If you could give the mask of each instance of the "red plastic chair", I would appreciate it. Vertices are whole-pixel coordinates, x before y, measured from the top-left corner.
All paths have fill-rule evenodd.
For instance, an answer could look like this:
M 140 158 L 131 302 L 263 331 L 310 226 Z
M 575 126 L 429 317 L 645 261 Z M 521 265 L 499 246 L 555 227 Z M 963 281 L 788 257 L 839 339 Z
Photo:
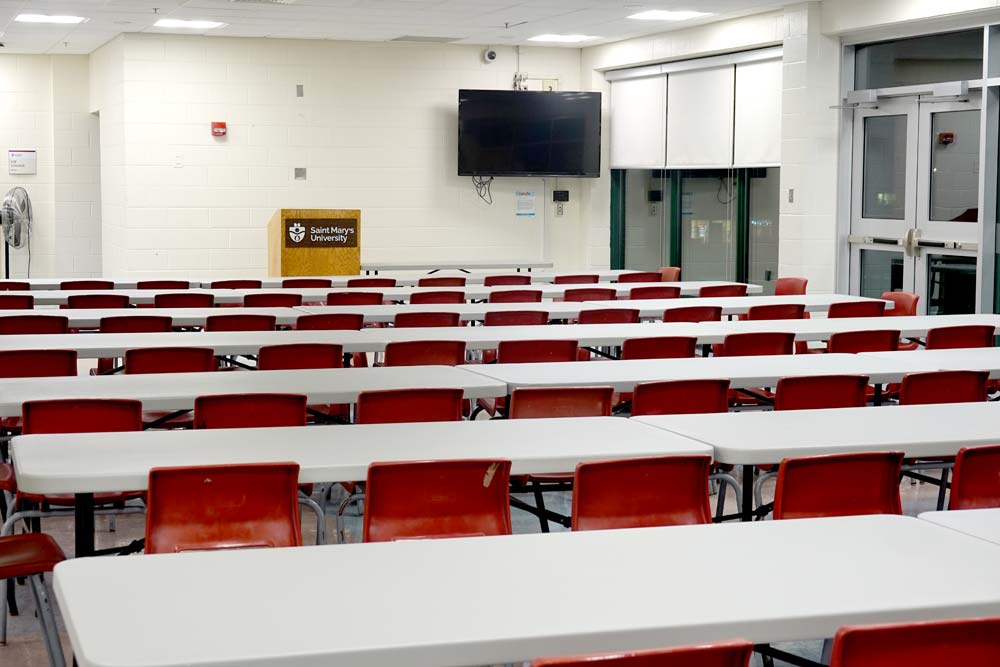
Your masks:
M 457 327 L 460 323 L 460 314 L 452 312 L 402 312 L 394 315 L 393 326 L 403 328 L 428 327 Z
M 80 294 L 78 295 L 70 295 L 67 299 L 67 303 L 62 307 L 68 309 L 112 309 L 127 308 L 131 305 L 128 295 L 110 294 Z
M 549 320 L 549 313 L 545 311 L 526 311 L 492 311 L 485 313 L 483 322 L 484 326 L 515 326 L 546 325 Z
M 574 340 L 523 340 L 519 341 L 501 341 L 498 346 L 497 363 L 537 363 L 575 361 L 579 347 L 578 342 Z
M 652 337 L 644 338 L 627 339 L 623 342 L 621 360 L 638 359 L 669 359 L 694 357 L 697 350 L 697 337 Z
M 4 294 L 0 293 L 0 310 L 30 310 L 34 308 L 34 297 L 31 295 L 26 295 Z
M 387 343 L 384 355 L 384 365 L 389 367 L 438 365 L 455 366 L 464 364 L 466 359 L 466 344 L 461 341 L 405 341 Z
M 828 318 L 834 318 L 882 317 L 885 313 L 885 302 L 881 301 L 862 301 L 858 302 L 846 302 L 832 303 L 828 309 Z
M 351 313 L 328 313 L 324 314 L 301 315 L 297 318 L 295 328 L 299 330 L 361 330 L 364 326 L 364 315 Z
M 114 281 L 96 280 L 71 280 L 60 282 L 59 290 L 113 290 L 115 287 Z
M 636 283 L 657 282 L 661 282 L 662 278 L 661 273 L 657 271 L 651 271 L 649 272 L 639 272 L 618 274 L 617 282 L 622 283 Z
M 774 501 L 774 520 L 786 519 L 902 513 L 899 486 L 903 456 L 903 452 L 866 452 L 786 459 L 779 466 Z M 835 484 L 826 483 L 832 479 L 839 481 Z
M 417 287 L 464 287 L 466 284 L 466 279 L 463 277 L 428 277 L 418 279 Z
M 900 334 L 899 330 L 870 330 L 866 331 L 838 332 L 831 335 L 827 344 L 827 350 L 831 353 L 850 353 L 854 354 L 864 352 L 894 351 L 898 349 Z
M 716 285 L 704 286 L 699 289 L 698 297 L 735 297 L 746 296 L 748 287 L 744 284 L 733 284 L 729 285 Z
M 724 312 L 720 306 L 684 306 L 686 307 L 670 308 L 665 310 L 662 319 L 663 322 L 683 322 L 688 323 L 711 322 L 716 322 L 721 320 Z
M 803 319 L 805 312 L 805 306 L 802 304 L 770 304 L 750 307 L 746 315 L 746 320 L 786 320 Z
M 693 379 L 650 382 L 637 384 L 632 394 L 631 416 L 637 416 L 724 413 L 728 411 L 730 381 L 726 379 Z
M 152 554 L 222 549 L 302 546 L 297 489 L 299 467 L 298 463 L 256 463 L 197 467 L 153 468 L 149 475 L 145 543 L 145 553 Z
M 409 303 L 414 305 L 441 304 L 460 304 L 465 303 L 466 297 L 464 292 L 460 291 L 437 291 L 435 292 L 415 292 L 410 295 Z
M 530 285 L 531 281 L 530 275 L 517 274 L 513 275 L 504 275 L 488 276 L 484 278 L 484 287 L 501 286 Z
M 243 297 L 243 307 L 282 308 L 294 308 L 302 305 L 303 298 L 301 294 L 291 293 L 271 293 L 265 294 L 262 293 L 258 294 L 248 294 Z
M 574 274 L 570 275 L 561 275 L 553 277 L 553 284 L 591 284 L 599 282 L 599 275 L 593 274 Z
M 125 354 L 124 369 L 124 374 L 149 374 L 203 372 L 213 372 L 216 368 L 216 362 L 213 349 L 207 348 L 184 347 L 164 347 L 160 348 L 144 348 L 127 350 Z
M 272 370 L 321 369 L 343 368 L 343 346 L 338 344 L 316 343 L 298 343 L 264 346 L 259 349 L 257 357 L 257 369 L 261 371 Z
M 348 280 L 346 286 L 350 288 L 359 287 L 396 287 L 397 283 L 396 279 L 388 278 L 354 278 Z
M 281 286 L 284 288 L 328 288 L 332 287 L 333 283 L 332 279 L 316 278 L 290 278 L 282 280 Z
M 36 614 L 39 620 L 43 640 L 51 665 L 64 665 L 65 661 L 58 633 L 56 622 L 42 575 L 52 571 L 55 566 L 66 559 L 64 552 L 50 535 L 40 533 L 0 536 L 0 590 L 0 601 L 5 600 L 7 592 L 6 587 L 11 585 L 15 578 L 27 577 L 36 602 Z M 0 637 L 6 644 L 6 617 L 0 620 L 3 625 Z M 6 606 L 0 612 L 6 615 Z
M 0 351 L 0 378 L 64 377 L 77 375 L 77 354 L 76 350 L 8 350 Z
M 363 542 L 379 542 L 408 539 L 508 535 L 512 532 L 509 504 L 509 484 L 510 460 L 453 460 L 397 463 L 374 463 L 369 467 L 367 479 L 367 496 L 363 533 Z
M 258 289 L 262 287 L 262 281 L 249 279 L 229 279 L 227 280 L 221 280 L 210 282 L 210 289 Z
M 753 644 L 743 641 L 729 641 L 695 646 L 643 651 L 598 654 L 537 659 L 530 663 L 532 667 L 747 667 L 753 651 Z
M 154 302 L 153 306 L 156 308 L 211 308 L 215 306 L 214 294 L 206 293 L 170 293 L 158 294 L 154 296 Z
M 681 271 L 680 267 L 660 267 L 659 271 L 661 277 L 661 281 L 666 282 L 675 282 L 680 281 Z
M 570 302 L 599 301 L 612 301 L 617 299 L 616 290 L 612 288 L 579 288 L 575 289 L 566 289 L 562 297 L 563 301 Z
M 900 388 L 899 397 L 899 405 L 916 405 L 973 402 L 983 402 L 987 400 L 987 385 L 989 373 L 985 371 L 959 370 L 931 371 L 904 375 Z
M 136 288 L 140 290 L 181 290 L 190 289 L 190 285 L 189 281 L 181 280 L 146 280 L 146 281 L 137 281 Z
M 463 417 L 463 390 L 455 388 L 407 388 L 398 389 L 361 392 L 358 396 L 355 413 L 355 423 L 362 424 L 455 421 L 461 421 Z
M 145 333 L 168 332 L 172 331 L 172 320 L 171 316 L 148 315 L 138 315 L 134 316 L 112 316 L 100 318 L 99 331 L 103 333 Z
M 867 389 L 869 380 L 867 376 L 847 375 L 821 375 L 821 376 L 781 378 L 775 389 L 774 410 L 794 410 L 863 407 L 867 406 Z
M 68 318 L 64 316 L 31 314 L 29 315 L 17 315 L 0 317 L 0 335 L 39 334 L 64 334 L 69 332 Z
M 519 388 L 512 391 L 510 402 L 509 419 L 603 416 L 611 416 L 613 387 L 596 387 L 545 387 Z
M 886 316 L 915 316 L 917 313 L 917 308 L 920 296 L 916 294 L 907 292 L 884 292 L 880 298 L 885 301 L 891 301 L 894 307 L 890 310 L 884 311 Z
M 990 618 L 906 623 L 887 625 L 841 627 L 833 639 L 830 667 L 928 667 L 935 666 L 968 667 L 1000 664 L 1000 618 Z
M 665 456 L 663 457 L 630 459 L 582 463 L 577 465 L 573 485 L 571 527 L 573 531 L 706 524 L 713 522 L 708 491 L 711 456 Z
M 306 395 L 296 394 L 264 393 L 249 393 L 202 396 L 196 397 L 194 405 L 194 428 L 201 429 L 278 427 L 305 426 L 307 422 L 306 403 Z
M 1000 445 L 982 447 L 962 448 L 955 459 L 949 504 L 949 510 L 1000 508 Z
M 13 281 L 0 281 L 0 291 L 27 291 L 31 290 L 31 285 L 29 282 Z
M 276 317 L 272 315 L 254 314 L 231 314 L 229 315 L 215 315 L 207 317 L 204 329 L 206 332 L 221 331 L 273 331 L 276 327 Z
M 929 330 L 926 340 L 926 349 L 984 348 L 993 347 L 995 328 L 991 325 L 967 325 L 960 326 L 937 327 Z
M 717 355 L 722 356 L 746 356 L 785 355 L 792 354 L 794 350 L 794 334 L 783 332 L 748 332 L 727 335 L 721 347 L 717 346 Z
M 632 300 L 655 299 L 672 299 L 681 297 L 681 291 L 679 287 L 673 286 L 648 286 L 644 287 L 632 288 L 629 293 L 628 299 Z
M 581 310 L 577 321 L 580 324 L 619 324 L 638 323 L 639 319 L 640 311 L 636 309 L 623 309 L 610 308 L 606 309 Z
M 332 292 L 327 294 L 326 305 L 335 306 L 374 305 L 379 305 L 383 303 L 384 297 L 383 293 L 369 292 Z
M 543 294 L 540 290 L 503 290 L 491 292 L 488 299 L 488 303 L 522 303 L 541 302 Z
M 807 292 L 808 279 L 796 277 L 780 277 L 775 283 L 774 295 L 778 296 L 797 295 L 805 295 Z

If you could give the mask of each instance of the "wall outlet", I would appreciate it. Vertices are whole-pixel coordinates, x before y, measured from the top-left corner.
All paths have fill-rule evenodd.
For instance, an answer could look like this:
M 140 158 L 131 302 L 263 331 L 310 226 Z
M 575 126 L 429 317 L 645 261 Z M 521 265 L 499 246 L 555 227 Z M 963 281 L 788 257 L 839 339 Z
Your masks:
M 564 214 L 564 203 L 558 201 L 555 205 L 555 215 L 558 217 L 562 217 Z
M 658 204 L 656 203 L 650 203 L 649 206 L 649 217 L 653 217 L 657 216 L 658 212 Z
M 542 91 L 557 91 L 559 87 L 559 83 L 558 79 L 542 79 Z

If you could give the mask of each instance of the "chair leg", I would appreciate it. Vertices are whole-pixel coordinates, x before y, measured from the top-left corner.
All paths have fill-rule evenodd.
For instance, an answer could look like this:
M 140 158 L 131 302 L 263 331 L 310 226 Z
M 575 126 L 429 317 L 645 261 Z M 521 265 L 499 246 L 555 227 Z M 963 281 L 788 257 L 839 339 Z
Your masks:
M 41 575 L 34 575 L 29 577 L 38 615 L 39 620 L 45 641 L 51 667 L 65 667 L 65 661 L 52 608 L 49 601 L 47 588 Z
M 541 530 L 541 532 L 546 533 L 550 532 L 549 530 L 548 519 L 544 516 L 545 508 L 543 493 L 541 486 L 538 482 L 532 482 L 532 488 L 536 505 L 539 511 L 539 519 Z
M 937 510 L 940 511 L 944 510 L 947 493 L 948 489 L 947 488 L 950 472 L 949 467 L 944 467 L 941 472 L 941 476 L 937 502 Z
M 0 581 L 0 646 L 6 645 L 8 606 L 12 598 L 11 594 L 14 588 L 12 580 L 4 579 Z
M 299 504 L 307 507 L 315 513 L 317 519 L 316 544 L 321 545 L 326 543 L 326 536 L 325 513 L 322 507 L 311 498 L 300 496 L 298 499 Z

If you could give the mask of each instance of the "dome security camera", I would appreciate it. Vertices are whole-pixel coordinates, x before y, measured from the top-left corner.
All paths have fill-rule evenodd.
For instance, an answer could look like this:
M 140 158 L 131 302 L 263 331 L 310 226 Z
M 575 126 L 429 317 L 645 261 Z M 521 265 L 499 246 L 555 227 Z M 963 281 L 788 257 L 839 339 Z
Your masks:
M 488 49 L 484 50 L 482 55 L 484 62 L 488 64 L 492 63 L 496 61 L 498 57 L 497 51 L 491 48 L 486 48 Z

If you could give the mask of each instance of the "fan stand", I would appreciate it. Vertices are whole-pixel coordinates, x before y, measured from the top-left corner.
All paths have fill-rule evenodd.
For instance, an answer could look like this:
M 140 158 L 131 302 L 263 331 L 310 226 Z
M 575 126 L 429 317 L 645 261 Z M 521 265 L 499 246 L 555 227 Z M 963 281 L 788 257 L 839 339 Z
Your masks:
M 10 249 L 9 244 L 4 241 L 4 265 L 5 279 L 10 279 Z

